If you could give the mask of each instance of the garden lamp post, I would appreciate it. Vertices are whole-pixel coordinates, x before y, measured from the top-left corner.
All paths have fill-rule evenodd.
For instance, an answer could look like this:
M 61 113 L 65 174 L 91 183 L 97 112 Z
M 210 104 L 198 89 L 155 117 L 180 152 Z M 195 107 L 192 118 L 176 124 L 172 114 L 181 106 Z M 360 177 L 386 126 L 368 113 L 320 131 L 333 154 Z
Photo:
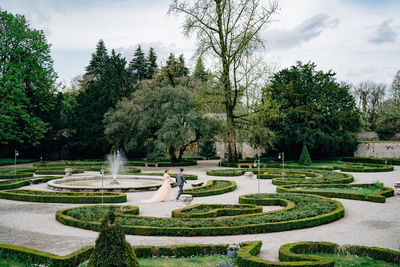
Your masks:
M 102 168 L 100 172 L 101 174 L 101 180 L 102 194 L 102 205 L 103 203 L 103 196 L 104 192 L 103 183 L 104 173 L 104 169 Z
M 280 152 L 282 153 L 278 153 L 278 158 L 281 159 L 282 159 L 282 177 L 284 174 L 284 152 Z
M 219 158 L 219 167 L 221 167 L 221 160 L 220 151 L 217 151 L 217 155 Z
M 19 153 L 16 149 L 15 152 L 15 159 L 14 164 L 15 162 L 14 166 L 15 164 L 14 168 L 15 166 L 14 170 L 15 175 L 16 177 L 16 159 L 19 154 Z
M 260 158 L 257 153 L 257 157 L 254 162 L 253 166 L 258 169 L 257 171 L 258 189 L 258 193 L 260 193 Z

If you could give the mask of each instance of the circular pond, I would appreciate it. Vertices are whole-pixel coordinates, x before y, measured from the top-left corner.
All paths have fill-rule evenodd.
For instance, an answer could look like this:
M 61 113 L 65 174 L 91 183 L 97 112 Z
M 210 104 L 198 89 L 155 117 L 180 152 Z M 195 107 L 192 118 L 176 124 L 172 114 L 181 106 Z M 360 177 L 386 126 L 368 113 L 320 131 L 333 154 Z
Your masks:
M 143 191 L 156 190 L 162 185 L 161 176 L 144 176 L 140 175 L 136 176 L 132 175 L 128 176 L 124 175 L 125 176 L 118 176 L 117 184 L 112 183 L 114 179 L 110 176 L 105 176 L 102 181 L 102 176 L 91 176 L 69 177 L 60 179 L 52 180 L 47 183 L 49 188 L 60 191 L 86 191 L 97 192 L 102 190 L 110 192 L 126 192 Z

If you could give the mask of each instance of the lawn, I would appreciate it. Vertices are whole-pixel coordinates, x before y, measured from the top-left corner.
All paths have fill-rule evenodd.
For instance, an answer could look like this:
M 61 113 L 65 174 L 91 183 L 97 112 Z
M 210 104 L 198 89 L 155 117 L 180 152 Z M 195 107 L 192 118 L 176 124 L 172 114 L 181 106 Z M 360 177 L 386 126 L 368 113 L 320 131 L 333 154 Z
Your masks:
M 312 255 L 317 255 L 323 257 L 329 257 L 335 260 L 335 267 L 349 267 L 347 266 L 356 267 L 367 267 L 371 266 L 378 267 L 392 267 L 399 266 L 398 264 L 386 262 L 385 261 L 377 260 L 367 257 L 363 257 L 352 255 L 342 254 L 320 253 L 312 253 Z

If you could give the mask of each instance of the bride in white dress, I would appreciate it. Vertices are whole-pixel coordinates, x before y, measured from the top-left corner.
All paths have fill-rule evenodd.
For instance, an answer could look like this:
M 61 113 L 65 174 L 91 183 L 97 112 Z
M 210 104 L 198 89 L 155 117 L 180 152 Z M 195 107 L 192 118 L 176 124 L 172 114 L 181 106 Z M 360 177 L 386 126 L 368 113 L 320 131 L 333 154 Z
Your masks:
M 161 186 L 156 192 L 151 199 L 143 201 L 141 201 L 145 203 L 162 202 L 167 201 L 174 200 L 174 196 L 172 194 L 171 185 L 169 184 L 174 183 L 175 183 L 175 180 L 171 178 L 168 172 L 170 170 L 166 169 L 163 176 L 162 181 L 163 182 Z

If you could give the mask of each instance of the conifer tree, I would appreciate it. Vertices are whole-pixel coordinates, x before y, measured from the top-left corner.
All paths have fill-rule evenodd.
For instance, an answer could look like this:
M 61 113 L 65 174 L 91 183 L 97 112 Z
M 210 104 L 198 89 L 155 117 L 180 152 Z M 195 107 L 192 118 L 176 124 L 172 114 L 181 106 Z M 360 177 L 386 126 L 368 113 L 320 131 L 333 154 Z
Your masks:
M 153 48 L 151 47 L 149 51 L 149 53 L 147 59 L 147 79 L 152 79 L 157 71 L 158 66 L 156 60 L 157 62 L 157 57 Z
M 205 69 L 205 67 L 203 63 L 203 61 L 201 57 L 199 57 L 197 61 L 193 75 L 196 79 L 198 79 L 203 82 L 207 81 L 209 75 Z
M 125 236 L 119 225 L 115 223 L 115 214 L 111 211 L 106 214 L 102 222 L 101 229 L 98 237 L 93 251 L 89 259 L 88 267 L 136 267 L 140 266 L 135 254 L 132 248 L 129 243 L 125 240 Z
M 140 82 L 148 78 L 148 67 L 147 60 L 146 60 L 144 52 L 142 50 L 140 45 L 139 45 L 134 54 L 134 56 L 130 63 L 129 62 L 128 72 L 130 76 L 133 80 L 136 84 L 136 82 Z
M 93 75 L 94 77 L 99 78 L 104 71 L 105 70 L 105 66 L 109 57 L 108 56 L 104 41 L 100 39 L 96 47 L 96 49 L 95 53 L 92 53 L 92 57 L 86 69 L 87 74 Z
M 298 163 L 301 165 L 310 166 L 312 162 L 311 158 L 306 145 L 304 143 L 301 154 L 300 155 Z

